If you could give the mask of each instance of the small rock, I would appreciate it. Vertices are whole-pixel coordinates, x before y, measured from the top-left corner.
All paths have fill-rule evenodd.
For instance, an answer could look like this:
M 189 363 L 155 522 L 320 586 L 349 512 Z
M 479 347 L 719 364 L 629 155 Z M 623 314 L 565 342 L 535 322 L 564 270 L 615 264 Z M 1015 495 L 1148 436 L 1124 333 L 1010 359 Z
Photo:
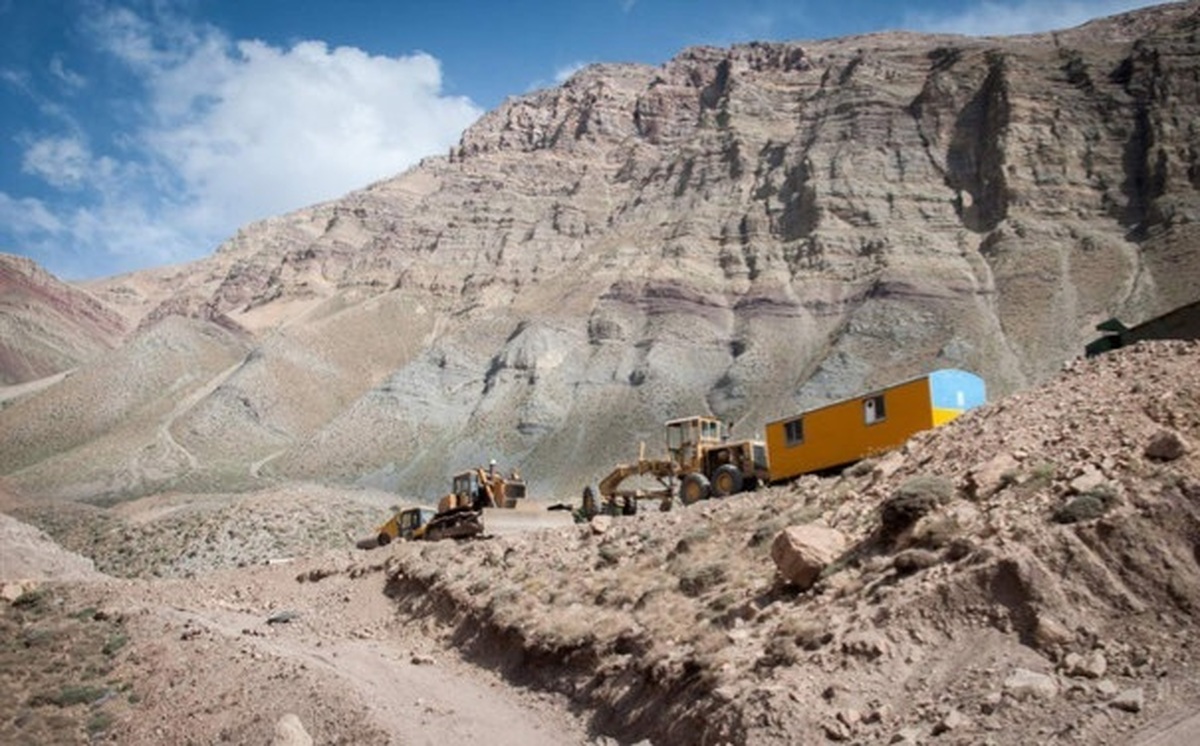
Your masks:
M 1080 475 L 1071 480 L 1069 487 L 1070 491 L 1075 494 L 1084 494 L 1090 492 L 1099 488 L 1107 482 L 1106 478 L 1100 471 L 1090 464 L 1085 467 Z
M 824 731 L 828 740 L 839 742 L 844 742 L 850 740 L 853 734 L 850 728 L 839 720 L 827 721 L 824 725 Z
M 436 661 L 433 657 L 425 654 L 414 653 L 410 658 L 410 662 L 414 665 L 434 665 Z
M 1138 713 L 1144 708 L 1144 692 L 1142 688 L 1136 687 L 1121 692 L 1108 702 L 1109 706 L 1124 711 L 1132 713 Z
M 920 731 L 916 728 L 908 727 L 910 728 L 904 728 L 896 732 L 889 741 L 890 744 L 913 745 L 918 744 L 920 740 Z
M 1107 661 L 1101 650 L 1094 650 L 1086 655 L 1071 653 L 1064 658 L 1063 665 L 1063 672 L 1070 676 L 1097 679 L 1102 677 L 1107 669 Z
M 868 712 L 862 722 L 869 724 L 881 723 L 885 722 L 891 718 L 893 714 L 893 708 L 887 704 L 883 704 Z
M 1047 615 L 1039 615 L 1034 633 L 1034 639 L 1040 649 L 1045 650 L 1061 645 L 1069 644 L 1075 637 L 1074 633 L 1056 619 Z
M 856 709 L 848 708 L 839 711 L 837 714 L 837 719 L 851 729 L 860 722 L 862 718 L 860 713 Z
M 598 535 L 604 535 L 611 527 L 612 519 L 610 516 L 601 514 L 593 517 L 590 522 L 592 533 Z
M 962 713 L 952 708 L 935 726 L 933 730 L 933 735 L 940 735 L 943 733 L 955 730 L 961 730 L 969 724 L 968 720 Z
M 1115 683 L 1108 679 L 1104 679 L 1098 682 L 1097 682 L 1095 686 L 1097 693 L 1107 697 L 1111 697 L 1117 693 L 1118 689 Z
M 988 461 L 974 466 L 967 472 L 967 491 L 973 500 L 981 500 L 989 497 L 1004 489 L 1018 472 L 1020 462 L 1014 456 L 1007 453 L 1000 453 Z
M 1162 429 L 1153 434 L 1144 449 L 1144 455 L 1150 459 L 1162 461 L 1173 461 L 1187 454 L 1190 450 L 1190 445 L 1182 435 L 1170 429 Z
M 998 692 L 993 692 L 986 695 L 980 705 L 980 711 L 985 715 L 991 715 L 995 713 L 1003 699 L 1003 695 Z
M 869 660 L 874 660 L 888 655 L 892 652 L 890 642 L 882 635 L 872 630 L 860 630 L 848 634 L 843 638 L 842 647 L 843 653 Z
M 1020 701 L 1030 698 L 1052 699 L 1058 695 L 1058 686 L 1054 678 L 1048 675 L 1021 668 L 1017 668 L 1004 682 L 1004 690 Z
M 275 725 L 273 738 L 270 746 L 313 746 L 313 740 L 307 732 L 298 716 L 292 713 L 287 713 L 280 718 Z
M 0 588 L 0 597 L 11 604 L 27 592 L 36 588 L 36 584 L 31 581 L 4 583 Z

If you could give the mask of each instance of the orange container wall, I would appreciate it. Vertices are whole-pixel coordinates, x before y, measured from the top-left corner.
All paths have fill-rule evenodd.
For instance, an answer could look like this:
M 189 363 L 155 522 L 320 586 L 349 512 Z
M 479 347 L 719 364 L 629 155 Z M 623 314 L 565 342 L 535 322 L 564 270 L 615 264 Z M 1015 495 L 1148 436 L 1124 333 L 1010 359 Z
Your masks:
M 766 424 L 766 435 L 770 480 L 774 482 L 793 478 L 802 474 L 842 465 L 903 444 L 915 432 L 930 428 L 935 424 L 928 377 L 923 377 L 875 392 Z M 884 398 L 884 418 L 871 424 L 866 423 L 864 407 L 867 400 L 880 395 Z M 803 442 L 790 446 L 786 444 L 785 425 L 798 417 L 803 418 Z

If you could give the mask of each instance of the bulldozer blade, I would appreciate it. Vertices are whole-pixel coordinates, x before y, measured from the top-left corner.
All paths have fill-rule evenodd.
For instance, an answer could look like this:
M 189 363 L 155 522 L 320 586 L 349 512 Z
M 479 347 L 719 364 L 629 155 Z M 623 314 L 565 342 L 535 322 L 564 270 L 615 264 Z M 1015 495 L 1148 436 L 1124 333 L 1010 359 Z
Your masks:
M 552 528 L 559 528 L 574 525 L 574 517 L 570 511 L 555 510 L 551 511 L 540 505 L 519 505 L 513 508 L 483 508 L 483 525 L 485 535 L 501 536 Z

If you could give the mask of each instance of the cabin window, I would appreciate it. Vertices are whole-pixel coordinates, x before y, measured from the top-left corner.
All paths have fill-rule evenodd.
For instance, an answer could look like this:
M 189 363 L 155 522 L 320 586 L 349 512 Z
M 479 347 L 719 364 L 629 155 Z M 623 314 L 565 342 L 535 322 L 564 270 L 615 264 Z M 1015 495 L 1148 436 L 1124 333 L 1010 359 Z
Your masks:
M 794 446 L 802 443 L 804 439 L 803 422 L 803 418 L 798 418 L 784 423 L 785 441 L 788 447 Z
M 864 400 L 864 422 L 869 425 L 885 420 L 886 414 L 883 394 L 871 397 Z

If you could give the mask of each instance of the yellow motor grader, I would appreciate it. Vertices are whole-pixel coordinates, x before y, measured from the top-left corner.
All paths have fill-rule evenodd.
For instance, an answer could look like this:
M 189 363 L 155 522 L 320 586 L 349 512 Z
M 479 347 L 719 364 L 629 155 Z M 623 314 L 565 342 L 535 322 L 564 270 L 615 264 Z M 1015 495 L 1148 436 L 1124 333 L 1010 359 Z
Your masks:
M 704 416 L 692 416 L 665 422 L 667 458 L 646 458 L 643 444 L 636 462 L 618 465 L 594 486 L 584 488 L 582 511 L 585 518 L 601 512 L 630 515 L 637 512 L 639 499 L 658 499 L 662 510 L 669 509 L 676 495 L 683 504 L 690 504 L 709 497 L 722 497 L 753 488 L 768 478 L 766 446 L 762 440 L 731 440 L 718 419 Z M 658 488 L 622 488 L 622 483 L 633 477 L 649 477 L 658 482 Z

